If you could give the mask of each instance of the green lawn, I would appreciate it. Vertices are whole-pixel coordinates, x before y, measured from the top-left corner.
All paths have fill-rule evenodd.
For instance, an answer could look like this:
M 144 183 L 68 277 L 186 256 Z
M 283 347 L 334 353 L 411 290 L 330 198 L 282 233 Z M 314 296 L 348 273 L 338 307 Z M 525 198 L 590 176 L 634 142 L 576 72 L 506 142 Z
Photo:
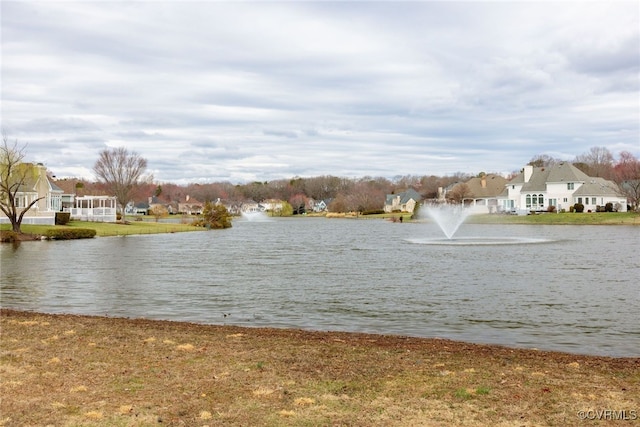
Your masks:
M 524 216 L 499 214 L 473 215 L 466 219 L 468 223 L 481 224 L 529 224 L 562 225 L 640 225 L 640 213 L 632 212 L 626 212 L 622 213 L 614 212 L 604 212 L 600 213 L 544 213 Z
M 46 230 L 53 227 L 60 228 L 66 227 L 73 228 L 88 228 L 96 230 L 96 235 L 100 237 L 111 236 L 118 236 L 142 234 L 148 234 L 169 233 L 191 231 L 203 231 L 204 229 L 200 227 L 195 227 L 188 224 L 169 223 L 142 221 L 135 221 L 124 224 L 120 223 L 91 222 L 79 221 L 71 221 L 68 225 L 64 226 L 32 225 L 23 224 L 21 228 L 23 233 L 34 234 L 44 234 Z M 9 224 L 2 224 L 0 230 L 10 230 Z
M 640 225 L 640 213 L 634 212 L 626 212 L 622 213 L 612 212 L 603 212 L 601 213 L 542 213 L 534 215 L 525 215 L 525 216 L 502 214 L 488 214 L 470 215 L 466 220 L 467 223 L 478 224 L 529 224 L 562 225 Z M 401 213 L 394 213 L 392 214 L 383 214 L 360 216 L 357 218 L 364 219 L 399 219 L 401 215 L 404 221 L 411 221 L 411 214 Z
M 547 213 L 525 216 L 496 214 L 471 215 L 466 221 L 473 224 L 527 224 L 550 225 L 640 225 L 640 213 L 629 212 L 624 213 Z M 82 221 L 71 221 L 67 226 L 23 225 L 22 229 L 23 233 L 40 235 L 45 233 L 47 229 L 54 227 L 89 228 L 95 230 L 98 237 L 182 232 L 191 231 L 204 231 L 202 227 L 195 227 L 188 224 L 155 222 L 151 219 L 143 221 L 131 221 L 125 224 L 121 223 L 88 222 Z M 399 218 L 400 214 L 386 214 L 382 215 L 358 216 L 362 219 L 382 219 Z M 10 224 L 1 224 L 0 230 L 10 230 Z M 411 221 L 409 214 L 402 214 L 404 221 Z

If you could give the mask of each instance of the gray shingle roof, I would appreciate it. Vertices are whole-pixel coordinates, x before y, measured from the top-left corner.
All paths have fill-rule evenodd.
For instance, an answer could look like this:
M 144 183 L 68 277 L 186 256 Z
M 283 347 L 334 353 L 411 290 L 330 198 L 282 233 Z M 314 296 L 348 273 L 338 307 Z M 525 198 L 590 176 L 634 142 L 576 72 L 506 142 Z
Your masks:
M 598 177 L 596 178 L 591 178 L 581 186 L 574 192 L 574 196 L 621 196 L 620 192 L 616 184 L 610 181 Z
M 508 184 L 516 184 L 523 183 L 522 191 L 546 191 L 546 183 L 571 182 L 588 182 L 591 178 L 572 164 L 568 162 L 563 162 L 555 165 L 544 167 L 537 167 L 533 168 L 533 172 L 528 182 L 524 183 L 524 172 L 522 172 L 512 179 Z

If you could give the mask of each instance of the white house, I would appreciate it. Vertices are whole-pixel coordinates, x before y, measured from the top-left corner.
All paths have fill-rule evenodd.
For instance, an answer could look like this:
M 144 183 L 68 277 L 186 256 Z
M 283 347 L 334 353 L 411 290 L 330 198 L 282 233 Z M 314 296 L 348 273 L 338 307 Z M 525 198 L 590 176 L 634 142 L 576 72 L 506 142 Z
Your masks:
M 626 211 L 627 207 L 626 197 L 621 193 L 617 185 L 611 181 L 595 177 L 590 177 L 567 161 L 552 166 L 542 167 L 525 166 L 521 172 L 506 184 L 504 192 L 498 197 L 503 210 L 510 211 L 526 212 L 533 211 L 545 211 L 551 206 L 555 206 L 558 211 L 567 210 L 576 203 L 583 203 L 585 212 L 590 210 L 595 212 L 598 207 L 602 207 L 611 202 L 617 211 Z

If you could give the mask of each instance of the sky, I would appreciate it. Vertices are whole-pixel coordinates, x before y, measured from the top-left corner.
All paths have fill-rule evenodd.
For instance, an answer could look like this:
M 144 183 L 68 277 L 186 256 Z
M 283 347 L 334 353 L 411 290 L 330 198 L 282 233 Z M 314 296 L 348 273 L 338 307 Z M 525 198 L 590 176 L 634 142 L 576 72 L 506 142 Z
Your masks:
M 236 183 L 328 175 L 353 178 L 492 173 L 510 173 L 540 154 L 570 160 L 596 146 L 608 148 L 614 155 L 627 150 L 640 158 L 640 3 L 636 1 L 549 2 L 491 1 L 334 2 L 206 1 L 1 1 L 2 130 L 9 140 L 25 146 L 26 160 L 44 163 L 55 176 L 94 179 L 93 166 L 102 150 L 122 146 L 144 157 L 155 181 L 180 184 L 228 181 Z

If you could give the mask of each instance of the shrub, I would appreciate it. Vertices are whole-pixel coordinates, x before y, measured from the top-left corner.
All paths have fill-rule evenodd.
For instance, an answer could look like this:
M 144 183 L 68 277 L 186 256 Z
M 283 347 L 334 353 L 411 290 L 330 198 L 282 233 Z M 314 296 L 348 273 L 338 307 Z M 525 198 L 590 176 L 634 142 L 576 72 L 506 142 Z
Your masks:
M 68 212 L 56 212 L 55 215 L 55 225 L 66 225 L 69 223 L 70 219 L 70 213 Z
M 547 207 L 547 211 L 548 213 L 552 213 L 556 212 L 556 206 L 551 205 Z
M 380 209 L 376 210 L 366 210 L 362 212 L 362 215 L 372 215 L 383 214 L 384 212 L 384 210 Z M 399 212 L 401 211 L 396 211 Z
M 574 212 L 580 213 L 584 212 L 584 205 L 581 203 L 576 203 L 574 206 Z
M 611 202 L 607 203 L 606 202 L 605 208 L 605 212 L 613 212 L 613 203 Z
M 194 227 L 195 226 L 205 227 L 209 229 L 220 229 L 232 227 L 231 220 L 231 216 L 225 206 L 220 204 L 214 204 L 210 202 L 206 202 L 203 210 L 202 217 L 198 220 L 193 222 Z
M 69 240 L 74 239 L 93 238 L 96 234 L 96 230 L 92 229 L 76 228 L 53 228 L 47 230 L 44 235 L 47 240 Z

